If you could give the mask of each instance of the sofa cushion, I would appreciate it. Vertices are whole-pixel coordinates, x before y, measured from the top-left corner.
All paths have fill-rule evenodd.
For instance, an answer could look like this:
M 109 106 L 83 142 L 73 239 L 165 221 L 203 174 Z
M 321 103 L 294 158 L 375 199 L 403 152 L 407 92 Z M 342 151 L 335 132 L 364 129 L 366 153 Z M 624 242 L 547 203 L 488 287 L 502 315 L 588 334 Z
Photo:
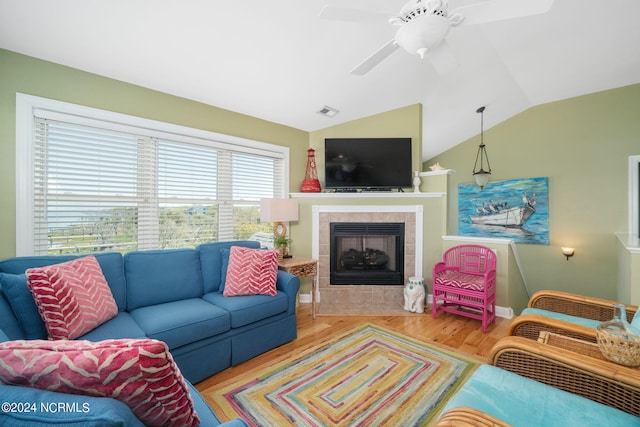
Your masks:
M 222 333 L 230 329 L 230 316 L 228 312 L 218 307 L 214 306 L 199 298 L 194 298 L 138 308 L 132 311 L 131 315 L 148 337 L 164 341 L 172 349 Z
M 475 275 L 466 273 L 462 273 L 458 271 L 446 271 L 445 273 L 440 275 L 435 279 L 435 283 L 441 285 L 454 287 L 476 291 L 482 291 L 484 288 L 484 276 Z
M 226 284 L 226 280 L 229 262 L 230 252 L 230 248 L 225 248 L 220 251 L 221 263 L 220 280 L 220 284 L 218 290 L 219 293 L 224 293 L 224 289 Z
M 128 406 L 117 400 L 109 398 L 75 395 L 26 387 L 4 385 L 0 385 L 0 395 L 3 401 L 17 404 L 13 409 L 0 411 L 0 423 L 3 427 L 46 426 L 58 426 L 63 425 L 83 427 L 143 427 L 142 421 L 138 420 Z
M 278 252 L 274 250 L 265 250 L 246 248 L 238 246 L 234 246 L 230 248 L 230 252 L 227 272 L 223 295 L 227 296 L 250 295 L 276 295 L 276 283 L 278 268 Z
M 130 313 L 126 312 L 118 312 L 118 315 L 100 325 L 78 338 L 79 339 L 93 341 L 98 341 L 110 339 L 140 339 L 147 338 L 146 334 L 140 327 Z
M 43 339 L 47 338 L 47 331 L 44 322 L 41 317 L 32 294 L 27 284 L 27 279 L 25 274 L 18 274 L 0 273 L 0 283 L 15 316 L 19 321 L 26 339 Z
M 126 309 L 126 286 L 124 272 L 123 256 L 117 252 L 106 252 L 93 254 L 98 261 L 120 311 Z M 27 256 L 10 258 L 0 262 L 0 272 L 15 274 L 23 274 L 29 268 L 34 268 L 48 266 L 79 258 L 83 256 L 73 255 L 43 255 L 41 256 Z
M 72 394 L 81 394 L 118 399 L 129 406 L 138 419 L 147 425 L 166 426 L 197 426 L 199 422 L 187 385 L 164 343 L 156 340 L 145 339 L 141 340 L 106 340 L 95 343 L 83 340 L 73 341 L 62 340 L 58 341 L 30 340 L 10 341 L 0 344 L 0 378 L 5 384 L 18 385 Z
M 271 317 L 278 314 L 287 312 L 288 304 L 288 296 L 283 292 L 278 292 L 276 296 L 258 295 L 227 297 L 217 292 L 211 292 L 203 296 L 203 299 L 229 312 L 230 316 L 231 327 L 236 328 Z
M 167 250 L 133 251 L 124 255 L 125 269 L 127 284 L 127 305 L 129 311 L 142 307 L 191 298 L 200 298 L 203 294 L 202 277 L 198 252 L 193 249 L 173 249 Z
M 540 427 L 591 426 L 640 426 L 640 419 L 624 412 L 574 394 L 569 393 L 490 365 L 482 365 L 476 371 L 447 404 L 442 411 L 443 413 L 454 407 L 466 406 L 479 410 L 514 426 Z
M 239 246 L 253 248 L 260 248 L 260 242 L 244 240 L 227 242 L 214 242 L 202 244 L 195 248 L 199 252 L 204 286 L 204 293 L 216 291 L 222 292 L 221 284 L 226 277 L 226 268 L 222 267 L 223 259 L 220 252 L 223 248 L 228 250 L 231 246 Z
M 51 339 L 72 339 L 76 338 L 117 315 L 118 308 L 98 262 L 92 255 L 49 266 L 26 270 L 27 283 L 32 293 Z
M 9 303 L 5 293 L 0 284 L 0 327 L 10 339 L 25 339 L 25 335 L 18 320 L 14 314 L 10 304 Z M 46 337 L 46 331 L 45 334 L 43 338 Z
M 636 331 L 640 331 L 640 309 L 636 311 L 632 319 L 631 324 L 632 327 L 635 328 Z
M 8 341 L 9 339 L 5 332 L 1 329 L 0 330 L 0 343 L 3 342 Z

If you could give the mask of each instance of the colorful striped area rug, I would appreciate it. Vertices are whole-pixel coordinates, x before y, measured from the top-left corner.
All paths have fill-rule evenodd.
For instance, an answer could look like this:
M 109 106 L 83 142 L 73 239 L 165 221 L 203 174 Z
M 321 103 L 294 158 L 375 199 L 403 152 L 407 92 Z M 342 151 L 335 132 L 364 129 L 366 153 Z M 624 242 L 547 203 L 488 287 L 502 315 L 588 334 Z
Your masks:
M 445 403 L 481 362 L 465 356 L 373 325 L 366 325 L 326 345 L 310 349 L 274 366 L 242 374 L 232 380 L 214 386 L 204 393 L 213 410 L 224 420 L 240 417 L 253 426 L 405 426 L 429 425 Z

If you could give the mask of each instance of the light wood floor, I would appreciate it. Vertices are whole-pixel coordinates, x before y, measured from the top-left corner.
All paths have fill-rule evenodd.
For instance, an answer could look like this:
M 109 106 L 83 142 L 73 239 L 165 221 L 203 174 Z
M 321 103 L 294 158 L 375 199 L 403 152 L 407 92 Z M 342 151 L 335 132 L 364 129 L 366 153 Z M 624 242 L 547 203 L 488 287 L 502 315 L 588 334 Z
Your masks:
M 240 372 L 262 366 L 271 366 L 307 348 L 318 346 L 332 340 L 332 336 L 343 333 L 355 327 L 369 323 L 392 330 L 413 338 L 428 341 L 432 341 L 476 357 L 481 360 L 485 360 L 494 344 L 501 338 L 506 336 L 510 320 L 497 317 L 495 324 L 490 326 L 486 334 L 482 333 L 480 321 L 441 312 L 436 319 L 432 319 L 430 311 L 423 314 L 416 314 L 369 316 L 360 316 L 318 315 L 314 321 L 311 317 L 311 304 L 299 304 L 297 316 L 298 324 L 298 339 L 279 347 L 237 366 L 229 368 L 197 384 L 196 388 L 201 391 L 218 383 L 234 377 Z

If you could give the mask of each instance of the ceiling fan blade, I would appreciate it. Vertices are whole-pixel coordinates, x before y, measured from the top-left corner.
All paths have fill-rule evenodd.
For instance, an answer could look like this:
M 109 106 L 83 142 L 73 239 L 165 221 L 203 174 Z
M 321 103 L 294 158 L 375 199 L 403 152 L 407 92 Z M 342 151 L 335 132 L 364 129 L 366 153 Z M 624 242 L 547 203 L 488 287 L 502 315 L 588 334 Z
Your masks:
M 398 47 L 394 40 L 392 39 L 384 45 L 351 71 L 351 74 L 356 75 L 364 75 L 394 52 Z
M 443 40 L 438 47 L 428 53 L 427 56 L 436 71 L 440 75 L 446 75 L 450 73 L 458 67 L 458 63 L 453 51 L 445 40 Z
M 390 16 L 384 13 L 365 10 L 347 8 L 328 6 L 330 5 L 325 5 L 319 15 L 321 19 L 342 21 L 363 23 L 376 24 L 387 23 Z
M 450 16 L 454 14 L 459 13 L 463 15 L 465 19 L 460 23 L 463 25 L 471 25 L 510 19 L 546 13 L 552 6 L 555 0 L 491 0 L 487 1 L 460 7 L 453 10 L 449 13 Z

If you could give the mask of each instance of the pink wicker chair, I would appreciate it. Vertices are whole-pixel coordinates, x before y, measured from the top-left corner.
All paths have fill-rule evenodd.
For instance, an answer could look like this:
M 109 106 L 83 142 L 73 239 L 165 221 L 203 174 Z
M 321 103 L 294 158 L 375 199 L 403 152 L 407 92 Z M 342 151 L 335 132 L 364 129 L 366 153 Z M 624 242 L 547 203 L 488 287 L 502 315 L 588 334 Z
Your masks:
M 496 278 L 496 254 L 488 247 L 468 244 L 456 246 L 445 251 L 442 262 L 438 262 L 433 269 L 433 296 L 432 315 L 435 319 L 438 311 L 450 312 L 482 321 L 482 329 L 485 333 L 489 324 L 495 322 Z

